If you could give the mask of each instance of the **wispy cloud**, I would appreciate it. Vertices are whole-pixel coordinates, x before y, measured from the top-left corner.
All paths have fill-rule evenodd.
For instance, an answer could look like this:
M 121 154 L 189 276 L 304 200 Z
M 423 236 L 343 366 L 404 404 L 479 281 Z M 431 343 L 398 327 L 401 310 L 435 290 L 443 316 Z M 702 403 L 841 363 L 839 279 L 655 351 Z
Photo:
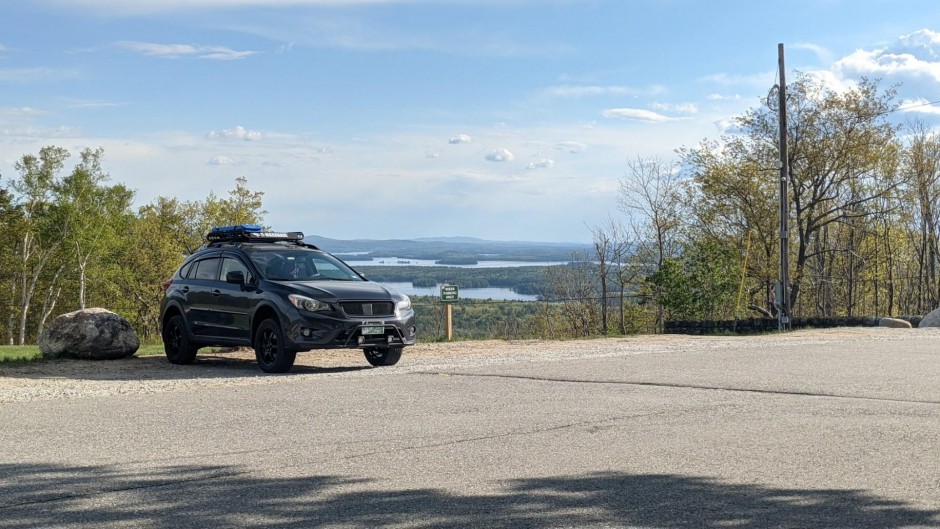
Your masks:
M 899 111 L 910 113 L 916 113 L 934 115 L 940 115 L 940 108 L 935 101 L 928 101 L 927 99 L 920 98 L 916 99 L 902 101 L 899 107 Z
M 527 165 L 527 169 L 531 170 L 536 169 L 545 169 L 553 167 L 555 162 L 550 159 L 542 159 L 535 161 L 531 162 Z
M 678 104 L 664 103 L 654 103 L 651 105 L 654 110 L 684 114 L 694 114 L 698 113 L 698 107 L 693 103 L 682 103 Z
M 191 12 L 197 10 L 231 10 L 258 7 L 266 8 L 327 7 L 354 5 L 387 4 L 396 2 L 396 0 L 136 0 L 132 1 L 122 0 L 37 0 L 40 2 L 57 6 L 83 9 L 115 16 L 126 16 L 173 12 Z
M 72 70 L 65 70 L 40 67 L 34 68 L 24 68 L 0 69 L 0 82 L 15 82 L 20 83 L 43 82 L 57 81 L 80 78 L 79 72 Z
M 127 106 L 129 104 L 127 103 L 116 102 L 100 100 L 72 100 L 67 103 L 70 108 L 84 109 L 103 108 Z
M 206 138 L 212 140 L 234 140 L 257 141 L 262 140 L 264 135 L 261 131 L 249 130 L 239 125 L 231 129 L 224 129 L 220 131 L 213 130 L 206 134 Z
M 216 46 L 207 46 L 183 44 L 163 44 L 132 41 L 122 41 L 115 44 L 122 48 L 149 56 L 172 59 L 185 58 L 193 58 L 213 60 L 234 60 L 243 59 L 256 54 L 256 51 L 239 51 L 224 47 Z
M 805 50 L 809 51 L 816 55 L 820 61 L 830 65 L 833 61 L 833 54 L 827 49 L 818 45 L 810 43 L 799 43 L 788 46 L 790 49 Z
M 211 157 L 207 163 L 207 165 L 214 166 L 228 166 L 239 165 L 242 163 L 239 159 L 228 156 L 219 155 Z
M 587 149 L 587 145 L 583 143 L 574 141 L 568 141 L 564 142 L 561 142 L 554 145 L 554 149 L 565 151 L 572 154 L 577 154 L 583 152 Z
M 630 108 L 612 108 L 603 111 L 602 116 L 613 119 L 622 119 L 635 121 L 648 122 L 652 123 L 669 121 L 675 119 L 649 110 Z
M 742 86 L 750 88 L 768 87 L 773 86 L 776 73 L 776 71 L 767 71 L 769 72 L 747 75 L 740 75 L 723 73 L 719 73 L 706 76 L 699 79 L 700 82 L 725 86 Z
M 464 134 L 459 134 L 450 138 L 448 141 L 449 144 L 456 144 L 471 143 L 472 139 L 470 135 Z
M 659 85 L 655 85 L 650 87 L 641 89 L 625 86 L 611 85 L 607 86 L 597 85 L 562 85 L 560 86 L 554 86 L 544 89 L 543 94 L 550 97 L 570 99 L 611 95 L 627 95 L 631 96 L 648 95 L 656 95 L 665 92 L 665 88 Z
M 28 107 L 13 108 L 11 107 L 0 107 L 0 117 L 25 118 L 30 118 L 46 114 L 46 112 L 39 109 Z

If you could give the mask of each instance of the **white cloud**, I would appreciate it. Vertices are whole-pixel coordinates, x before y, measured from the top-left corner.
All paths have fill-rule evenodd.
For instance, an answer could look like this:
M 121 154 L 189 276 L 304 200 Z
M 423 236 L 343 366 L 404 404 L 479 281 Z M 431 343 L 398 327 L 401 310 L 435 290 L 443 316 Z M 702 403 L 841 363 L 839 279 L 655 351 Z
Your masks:
M 898 109 L 903 112 L 936 115 L 940 115 L 940 106 L 937 106 L 935 103 L 923 98 L 916 99 L 902 101 Z
M 682 103 L 678 104 L 662 103 L 652 103 L 652 108 L 656 110 L 670 112 L 685 114 L 694 114 L 698 113 L 698 107 L 693 103 Z
M 740 126 L 734 119 L 721 119 L 714 122 L 715 127 L 717 131 L 720 135 L 731 134 L 737 134 L 743 132 Z
M 550 168 L 554 166 L 554 161 L 550 159 L 542 159 L 535 161 L 531 162 L 527 165 L 527 169 L 531 170 L 536 169 Z
M 514 160 L 514 156 L 512 152 L 505 148 L 501 148 L 490 152 L 485 155 L 485 160 L 493 162 L 510 162 Z
M 464 134 L 459 134 L 451 138 L 448 141 L 449 144 L 454 144 L 471 143 L 472 139 L 470 135 Z
M 832 69 L 834 75 L 841 79 L 852 79 L 865 76 L 883 79 L 890 82 L 902 82 L 906 91 L 911 90 L 927 93 L 936 93 L 940 82 L 940 33 L 924 29 L 910 34 L 900 36 L 896 42 L 882 49 L 858 50 L 836 62 Z
M 258 141 L 263 139 L 263 135 L 260 131 L 248 130 L 239 125 L 232 129 L 225 129 L 221 131 L 211 131 L 206 135 L 207 139 L 237 140 L 254 141 Z
M 733 95 L 726 95 L 715 93 L 713 93 L 706 96 L 707 100 L 718 101 L 737 101 L 741 100 L 741 96 L 737 94 Z
M 254 51 L 239 51 L 224 47 L 216 46 L 206 46 L 183 44 L 162 44 L 131 41 L 121 41 L 116 44 L 122 48 L 149 56 L 173 59 L 188 57 L 213 60 L 235 60 L 245 58 L 258 53 Z
M 207 163 L 207 165 L 214 166 L 226 166 L 239 165 L 241 162 L 237 159 L 232 157 L 221 155 L 211 157 Z
M 674 119 L 648 110 L 629 108 L 613 108 L 604 110 L 601 114 L 605 117 L 615 119 L 622 119 L 647 122 L 651 123 L 668 121 Z

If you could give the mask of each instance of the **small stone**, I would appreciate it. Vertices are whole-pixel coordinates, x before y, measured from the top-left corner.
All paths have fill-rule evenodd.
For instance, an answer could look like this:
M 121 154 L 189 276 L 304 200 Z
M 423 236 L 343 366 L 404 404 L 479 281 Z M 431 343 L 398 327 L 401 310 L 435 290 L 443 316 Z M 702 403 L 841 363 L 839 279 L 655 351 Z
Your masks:
M 905 320 L 894 318 L 883 317 L 879 319 L 878 324 L 880 327 L 899 328 L 912 328 L 911 323 Z

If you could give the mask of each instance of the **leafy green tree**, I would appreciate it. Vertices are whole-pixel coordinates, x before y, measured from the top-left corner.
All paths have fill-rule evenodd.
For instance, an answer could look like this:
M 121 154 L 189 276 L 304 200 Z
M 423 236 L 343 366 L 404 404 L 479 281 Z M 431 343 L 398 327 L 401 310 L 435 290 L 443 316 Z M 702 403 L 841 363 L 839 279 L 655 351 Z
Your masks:
M 14 278 L 10 287 L 17 300 L 15 311 L 18 317 L 17 344 L 22 345 L 26 343 L 26 331 L 31 309 L 42 277 L 48 266 L 56 256 L 62 243 L 60 219 L 55 214 L 53 206 L 58 176 L 70 154 L 66 149 L 50 146 L 41 149 L 38 155 L 25 155 L 13 165 L 20 176 L 11 182 L 11 187 L 14 192 L 15 222 L 11 230 L 18 235 L 12 251 L 16 257 Z M 52 278 L 59 277 L 57 272 Z
M 901 183 L 897 170 L 900 150 L 896 135 L 897 128 L 885 117 L 897 107 L 895 89 L 880 90 L 878 82 L 867 79 L 844 91 L 835 91 L 809 76 L 800 73 L 787 88 L 789 191 L 795 245 L 789 294 L 790 305 L 797 311 L 804 284 L 809 278 L 811 260 L 849 249 L 820 244 L 823 232 L 827 227 L 861 217 L 883 215 L 885 207 L 895 207 L 890 201 L 885 201 Z M 769 222 L 767 182 L 762 175 L 778 166 L 778 114 L 776 109 L 761 106 L 750 110 L 736 120 L 741 135 L 726 147 L 716 144 L 702 146 L 698 154 L 685 158 L 698 179 L 698 190 L 707 208 L 701 219 L 722 218 L 741 224 L 743 218 L 751 229 L 756 229 L 764 246 L 773 240 L 774 223 Z M 721 209 L 719 202 L 723 196 L 733 197 L 732 208 Z M 835 244 L 845 239 L 829 239 Z
M 86 309 L 86 297 L 90 267 L 101 269 L 110 268 L 117 249 L 126 238 L 134 192 L 121 184 L 107 185 L 110 175 L 101 168 L 102 149 L 85 149 L 80 154 L 81 159 L 72 172 L 56 186 L 57 197 L 56 206 L 59 211 L 62 234 L 75 267 L 78 285 L 77 302 L 79 308 Z M 98 274 L 99 284 L 107 283 L 108 274 Z
M 133 264 L 133 272 L 124 278 L 125 290 L 132 293 L 135 311 L 129 318 L 145 340 L 155 338 L 158 329 L 159 307 L 164 291 L 164 287 L 188 251 L 184 243 L 187 222 L 186 211 L 177 199 L 159 197 L 151 203 L 139 208 L 136 219 L 129 230 L 135 244 L 127 245 L 123 253 L 122 262 Z
M 735 300 L 740 272 L 739 256 L 733 246 L 710 240 L 701 240 L 689 246 L 681 257 L 667 259 L 662 266 L 649 280 L 659 294 L 661 303 L 668 318 L 674 320 L 688 320 L 734 318 Z

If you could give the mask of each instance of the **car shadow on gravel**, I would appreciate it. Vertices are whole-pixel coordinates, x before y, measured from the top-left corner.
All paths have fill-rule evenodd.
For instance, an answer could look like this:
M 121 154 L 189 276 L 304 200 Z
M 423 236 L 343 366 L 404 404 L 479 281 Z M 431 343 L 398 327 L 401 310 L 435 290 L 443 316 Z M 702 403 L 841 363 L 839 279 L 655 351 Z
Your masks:
M 0 370 L 0 377 L 7 376 L 15 378 L 40 379 L 75 379 L 95 381 L 163 381 L 209 379 L 227 379 L 261 377 L 288 377 L 302 375 L 352 372 L 375 369 L 361 360 L 362 365 L 356 365 L 356 358 L 339 364 L 343 359 L 318 358 L 313 356 L 303 358 L 306 353 L 299 353 L 297 361 L 288 373 L 273 374 L 263 373 L 252 356 L 247 358 L 245 354 L 199 353 L 192 365 L 176 365 L 169 363 L 165 357 L 156 355 L 97 361 L 65 359 L 48 360 L 13 366 Z
M 50 464 L 0 464 L 0 527 L 214 527 L 261 526 L 275 528 L 358 527 L 566 527 L 747 528 L 774 529 L 810 527 L 867 529 L 940 528 L 940 511 L 923 509 L 861 490 L 776 488 L 750 483 L 732 483 L 694 476 L 613 472 L 504 481 L 502 494 L 462 494 L 431 488 L 390 489 L 369 479 L 331 476 L 265 477 L 237 466 L 183 466 L 150 470 L 146 474 L 104 466 L 75 467 Z

